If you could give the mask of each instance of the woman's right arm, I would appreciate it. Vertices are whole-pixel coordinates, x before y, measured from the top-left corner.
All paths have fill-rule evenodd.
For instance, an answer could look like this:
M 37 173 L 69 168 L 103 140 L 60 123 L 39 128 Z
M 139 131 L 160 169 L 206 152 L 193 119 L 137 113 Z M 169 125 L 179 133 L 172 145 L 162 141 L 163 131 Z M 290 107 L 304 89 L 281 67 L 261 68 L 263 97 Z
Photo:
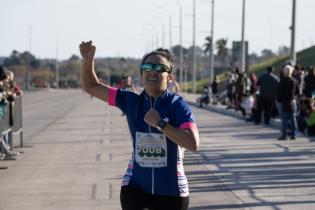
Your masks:
M 100 99 L 108 103 L 110 86 L 102 83 L 98 80 L 94 67 L 94 57 L 96 49 L 96 47 L 92 44 L 92 40 L 88 42 L 82 42 L 79 47 L 80 49 L 80 53 L 83 59 L 83 61 L 81 73 L 81 79 L 82 87 L 85 91 L 91 95 Z

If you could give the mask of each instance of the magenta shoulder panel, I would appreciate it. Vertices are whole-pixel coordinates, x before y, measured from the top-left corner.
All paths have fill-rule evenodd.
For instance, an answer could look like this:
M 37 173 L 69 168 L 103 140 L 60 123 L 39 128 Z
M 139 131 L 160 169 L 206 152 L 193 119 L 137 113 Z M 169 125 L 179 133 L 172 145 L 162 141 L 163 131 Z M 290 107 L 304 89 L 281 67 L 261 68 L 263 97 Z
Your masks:
M 195 123 L 193 122 L 184 122 L 186 123 L 182 123 L 179 127 L 182 129 L 189 129 L 187 128 L 197 129 L 197 127 Z
M 108 104 L 112 106 L 116 106 L 116 100 L 117 90 L 119 89 L 112 87 L 110 87 L 108 91 Z

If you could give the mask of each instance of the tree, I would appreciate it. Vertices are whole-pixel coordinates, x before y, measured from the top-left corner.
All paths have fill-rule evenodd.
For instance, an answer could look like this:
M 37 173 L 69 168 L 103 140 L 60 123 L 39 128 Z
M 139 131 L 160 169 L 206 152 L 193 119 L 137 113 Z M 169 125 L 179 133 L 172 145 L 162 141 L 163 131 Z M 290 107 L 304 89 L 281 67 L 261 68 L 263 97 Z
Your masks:
M 259 59 L 258 55 L 254 52 L 248 55 L 249 64 L 254 64 L 258 62 L 259 60 Z
M 198 46 L 195 46 L 195 49 L 196 57 L 198 57 L 202 56 L 203 52 L 202 48 Z M 189 47 L 189 48 L 187 53 L 190 58 L 192 58 L 193 54 L 193 46 Z
M 10 56 L 4 60 L 4 65 L 7 66 L 23 65 L 27 65 L 31 66 L 35 69 L 40 67 L 41 64 L 39 60 L 36 59 L 34 55 L 27 51 L 25 51 L 22 53 L 17 52 L 19 51 L 13 50 Z
M 176 57 L 179 58 L 180 56 L 180 51 L 182 48 L 184 58 L 186 54 L 187 55 L 188 50 L 184 47 L 180 45 L 175 45 L 177 46 L 173 46 L 171 50 Z
M 212 46 L 212 43 L 211 36 L 208 36 L 205 38 L 206 42 L 204 45 L 205 49 L 204 48 L 204 52 L 206 55 L 209 51 L 209 54 Z
M 31 52 L 26 51 L 24 52 L 19 54 L 19 56 L 21 59 L 23 63 L 24 64 L 29 65 L 35 60 L 36 60 L 35 56 L 30 53 Z
M 80 59 L 80 57 L 74 54 L 69 58 L 69 62 L 75 61 L 79 61 Z
M 10 56 L 11 57 L 6 58 L 3 63 L 4 66 L 8 66 L 19 65 L 23 63 L 22 58 L 21 60 L 20 53 L 18 51 L 14 50 L 13 50 Z
M 41 68 L 43 69 L 38 69 L 37 71 L 33 72 L 32 82 L 35 87 L 49 87 L 49 83 L 50 85 L 55 78 L 55 75 L 51 70 L 46 68 Z
M 290 53 L 290 48 L 286 46 L 280 46 L 278 49 L 278 54 L 281 56 L 288 56 Z
M 36 59 L 30 62 L 30 66 L 31 66 L 35 69 L 39 68 L 41 65 L 41 60 Z
M 217 40 L 216 43 L 217 53 L 220 59 L 222 64 L 224 65 L 226 62 L 226 58 L 228 55 L 228 48 L 226 47 L 228 40 L 229 39 L 220 38 L 222 39 Z
M 78 60 L 72 58 L 74 57 L 72 57 L 67 61 L 65 61 L 61 63 L 60 62 L 59 69 L 60 78 L 62 78 L 66 80 L 69 79 L 71 79 L 79 81 L 80 79 L 81 62 Z
M 264 49 L 261 51 L 261 55 L 262 59 L 268 59 L 273 57 L 276 55 L 271 51 L 273 50 L 268 49 Z

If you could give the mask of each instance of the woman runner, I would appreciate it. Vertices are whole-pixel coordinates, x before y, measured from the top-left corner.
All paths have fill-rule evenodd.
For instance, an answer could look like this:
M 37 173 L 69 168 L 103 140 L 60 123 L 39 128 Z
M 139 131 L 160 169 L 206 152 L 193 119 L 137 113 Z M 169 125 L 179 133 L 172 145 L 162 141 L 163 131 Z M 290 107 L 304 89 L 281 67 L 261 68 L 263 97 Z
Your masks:
M 183 167 L 183 153 L 184 149 L 188 149 L 192 151 L 196 151 L 199 145 L 199 136 L 194 117 L 191 110 L 181 97 L 168 91 L 167 87 L 174 77 L 174 58 L 168 49 L 158 49 L 147 54 L 143 58 L 140 67 L 141 80 L 144 86 L 144 90 L 140 95 L 123 89 L 117 89 L 105 84 L 99 82 L 94 69 L 94 59 L 96 48 L 90 40 L 89 42 L 82 42 L 79 47 L 81 55 L 83 58 L 83 67 L 81 73 L 81 77 L 83 89 L 88 93 L 108 103 L 109 105 L 118 107 L 126 116 L 129 128 L 132 138 L 132 156 L 125 174 L 123 178 L 120 197 L 121 205 L 123 210 L 140 210 L 144 209 L 157 210 L 188 210 L 189 198 L 188 184 Z

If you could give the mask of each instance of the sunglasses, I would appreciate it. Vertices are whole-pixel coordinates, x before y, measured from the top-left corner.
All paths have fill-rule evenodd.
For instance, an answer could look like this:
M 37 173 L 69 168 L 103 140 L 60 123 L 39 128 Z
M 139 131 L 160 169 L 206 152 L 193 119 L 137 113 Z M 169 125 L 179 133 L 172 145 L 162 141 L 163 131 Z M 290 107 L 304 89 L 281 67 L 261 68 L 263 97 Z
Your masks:
M 141 64 L 141 68 L 140 66 L 141 71 L 149 72 L 153 72 L 153 71 L 158 73 L 162 73 L 165 72 L 170 73 L 171 71 L 169 67 L 163 64 L 156 64 L 148 63 L 145 63 Z

